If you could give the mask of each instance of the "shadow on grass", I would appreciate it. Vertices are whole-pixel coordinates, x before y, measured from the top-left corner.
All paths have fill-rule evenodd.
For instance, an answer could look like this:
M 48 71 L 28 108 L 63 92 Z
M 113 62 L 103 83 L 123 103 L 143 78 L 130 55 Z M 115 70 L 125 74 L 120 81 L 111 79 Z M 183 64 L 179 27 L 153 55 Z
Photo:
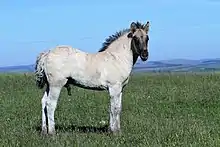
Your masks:
M 66 126 L 60 125 L 56 125 L 55 127 L 56 131 L 63 132 L 71 132 L 75 131 L 73 132 L 88 133 L 108 133 L 108 125 L 103 126 L 99 127 L 93 126 L 80 126 L 74 125 Z M 39 132 L 41 132 L 41 126 L 37 126 L 37 127 L 34 128 Z
M 103 126 L 99 127 L 95 126 L 85 126 L 69 125 L 70 126 L 58 125 L 56 123 L 55 127 L 56 131 L 65 132 L 71 132 L 76 131 L 74 132 L 89 133 L 107 133 L 108 131 L 108 125 Z M 36 126 L 35 129 L 39 132 L 41 132 L 41 126 Z M 44 112 L 45 110 L 46 117 L 47 115 L 47 111 L 45 106 Z M 46 119 L 46 124 L 48 127 L 48 119 Z

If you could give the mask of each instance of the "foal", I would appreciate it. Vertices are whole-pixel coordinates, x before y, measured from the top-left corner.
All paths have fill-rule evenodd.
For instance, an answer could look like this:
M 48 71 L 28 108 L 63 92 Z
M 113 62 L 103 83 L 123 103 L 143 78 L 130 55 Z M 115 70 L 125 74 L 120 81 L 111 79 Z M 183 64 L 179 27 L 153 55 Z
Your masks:
M 122 107 L 122 95 L 123 89 L 128 83 L 131 71 L 139 56 L 145 62 L 148 58 L 148 43 L 149 39 L 148 35 L 149 27 L 149 21 L 144 25 L 138 22 L 132 22 L 130 25 L 130 29 L 126 29 L 118 32 L 106 39 L 100 51 L 94 54 L 87 53 L 69 46 L 58 46 L 47 52 L 38 63 L 36 67 L 36 81 L 39 88 L 43 88 L 46 83 L 47 88 L 42 99 L 42 134 L 55 134 L 55 128 L 54 113 L 57 106 L 57 102 L 60 95 L 61 88 L 66 84 L 72 84 L 83 88 L 97 90 L 107 90 L 110 96 L 109 129 L 112 133 L 120 132 L 120 115 Z M 48 117 L 48 128 L 47 130 L 46 121 Z

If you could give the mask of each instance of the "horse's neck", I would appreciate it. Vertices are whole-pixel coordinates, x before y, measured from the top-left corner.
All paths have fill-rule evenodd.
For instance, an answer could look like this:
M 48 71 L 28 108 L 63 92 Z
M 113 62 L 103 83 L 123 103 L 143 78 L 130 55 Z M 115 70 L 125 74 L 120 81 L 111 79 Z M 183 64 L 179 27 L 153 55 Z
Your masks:
M 108 50 L 107 48 L 106 52 L 111 52 L 113 54 L 117 54 L 118 58 L 119 56 L 121 60 L 126 60 L 132 62 L 133 58 L 132 56 L 131 45 L 131 39 L 127 37 L 127 33 L 125 34 L 124 35 L 120 37 L 109 45 Z
M 135 51 L 135 49 L 131 48 L 131 39 L 127 37 L 127 34 L 129 33 L 126 33 L 117 40 L 110 45 L 106 51 L 109 52 L 114 52 L 120 55 L 121 56 L 120 59 L 123 59 L 124 58 L 128 60 L 132 63 L 132 67 L 135 64 L 138 58 L 138 54 Z

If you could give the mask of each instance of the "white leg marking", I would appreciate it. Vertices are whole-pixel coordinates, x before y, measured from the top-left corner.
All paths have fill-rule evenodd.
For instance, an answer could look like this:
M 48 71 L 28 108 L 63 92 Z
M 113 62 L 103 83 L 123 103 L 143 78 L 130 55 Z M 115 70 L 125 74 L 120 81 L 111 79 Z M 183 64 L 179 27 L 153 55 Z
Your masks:
M 122 107 L 122 86 L 120 85 L 115 85 L 111 87 L 109 87 L 110 99 L 110 130 L 113 132 L 120 132 L 120 115 Z
M 47 134 L 46 118 L 45 110 L 46 106 L 47 94 L 46 90 L 44 94 L 44 95 L 41 101 L 42 105 L 42 134 Z
M 61 87 L 50 87 L 49 94 L 47 102 L 47 107 L 48 123 L 48 134 L 55 134 L 55 127 L 54 114 L 57 104 L 58 99 L 61 91 Z

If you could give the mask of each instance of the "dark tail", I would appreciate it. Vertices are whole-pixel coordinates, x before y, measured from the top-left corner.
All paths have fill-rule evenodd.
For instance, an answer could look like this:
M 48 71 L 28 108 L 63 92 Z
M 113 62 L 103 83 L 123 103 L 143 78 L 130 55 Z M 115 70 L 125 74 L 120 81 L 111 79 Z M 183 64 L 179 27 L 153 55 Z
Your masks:
M 48 81 L 47 80 L 47 79 L 44 68 L 44 64 L 45 58 L 47 54 L 47 52 L 43 52 L 45 53 L 40 53 L 40 54 L 37 58 L 35 66 L 35 77 L 37 88 L 38 86 L 41 90 Z

